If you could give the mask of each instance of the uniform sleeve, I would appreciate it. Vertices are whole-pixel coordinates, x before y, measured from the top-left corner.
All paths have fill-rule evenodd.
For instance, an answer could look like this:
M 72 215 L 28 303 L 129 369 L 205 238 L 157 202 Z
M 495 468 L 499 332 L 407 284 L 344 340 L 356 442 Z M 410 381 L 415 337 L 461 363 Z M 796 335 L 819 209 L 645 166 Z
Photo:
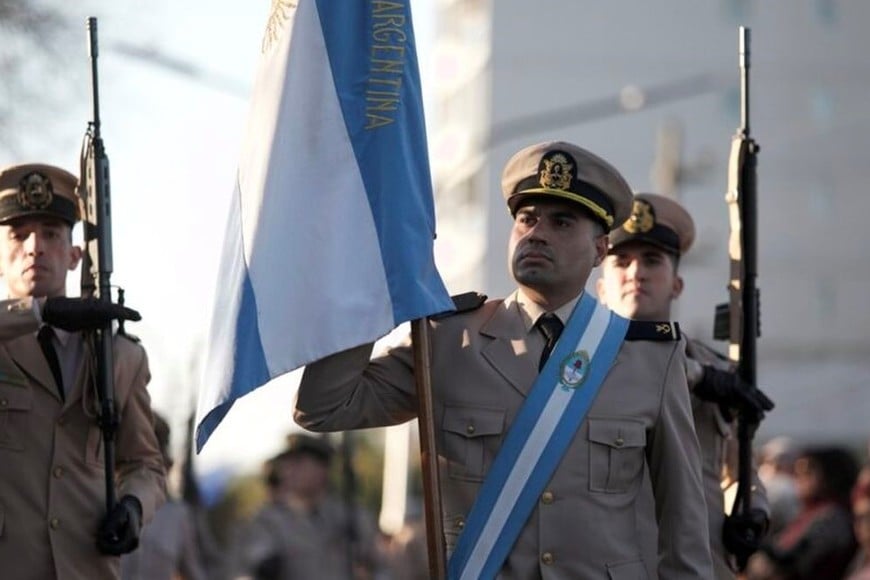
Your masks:
M 156 510 L 164 502 L 166 497 L 164 464 L 155 435 L 150 399 L 146 386 L 151 377 L 145 352 L 139 345 L 129 344 L 130 348 L 117 348 L 115 385 L 116 393 L 125 393 L 126 397 L 119 411 L 119 423 L 116 441 L 116 476 L 118 483 L 118 498 L 131 494 L 140 501 L 143 512 L 143 524 L 151 520 Z
M 330 431 L 354 429 L 398 424 L 413 419 L 416 415 L 416 402 L 412 352 L 408 345 L 392 349 L 385 355 L 370 360 L 373 344 L 366 344 L 316 361 L 305 368 L 298 392 L 294 418 L 300 426 L 313 431 Z
M 41 320 L 38 310 L 37 302 L 30 297 L 22 299 L 0 300 L 0 341 L 11 340 L 38 330 Z
M 659 577 L 665 580 L 689 578 L 708 579 L 713 577 L 709 541 L 706 506 L 702 484 L 700 448 L 694 431 L 691 407 L 685 373 L 684 344 L 682 340 L 674 349 L 670 358 L 662 387 L 660 415 L 652 431 L 652 443 L 647 450 L 652 485 L 655 498 L 656 517 L 659 525 Z

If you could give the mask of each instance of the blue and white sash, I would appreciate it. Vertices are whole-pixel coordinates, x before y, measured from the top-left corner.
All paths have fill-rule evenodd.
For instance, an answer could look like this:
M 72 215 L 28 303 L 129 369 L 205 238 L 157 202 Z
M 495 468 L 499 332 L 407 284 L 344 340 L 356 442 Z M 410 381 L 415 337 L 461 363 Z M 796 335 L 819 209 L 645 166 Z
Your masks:
M 449 580 L 494 578 L 497 574 L 593 402 L 620 348 L 630 321 L 615 314 L 584 292 L 574 310 L 561 336 L 512 425 L 482 485 L 448 565 Z

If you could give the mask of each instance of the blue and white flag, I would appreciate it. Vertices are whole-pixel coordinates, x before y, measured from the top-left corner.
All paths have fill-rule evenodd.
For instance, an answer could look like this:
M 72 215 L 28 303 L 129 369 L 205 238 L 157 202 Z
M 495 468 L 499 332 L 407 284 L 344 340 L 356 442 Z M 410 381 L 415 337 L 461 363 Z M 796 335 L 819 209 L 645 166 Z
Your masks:
M 433 261 L 434 214 L 420 84 L 409 1 L 273 0 L 264 38 L 223 251 L 206 367 L 198 404 L 196 442 L 199 451 L 236 400 L 276 377 L 326 356 L 379 338 L 406 321 L 454 308 Z

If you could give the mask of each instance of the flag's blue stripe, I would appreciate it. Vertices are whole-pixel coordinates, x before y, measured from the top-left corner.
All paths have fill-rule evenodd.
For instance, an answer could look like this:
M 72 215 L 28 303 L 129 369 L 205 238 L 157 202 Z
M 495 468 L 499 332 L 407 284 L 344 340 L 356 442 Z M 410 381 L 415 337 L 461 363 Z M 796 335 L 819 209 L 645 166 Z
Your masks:
M 228 393 L 224 393 L 219 404 L 204 417 L 198 426 L 196 436 L 197 451 L 201 450 L 214 430 L 229 411 L 235 400 L 268 381 L 270 377 L 259 328 L 257 301 L 245 259 L 242 231 L 240 186 L 237 179 L 236 187 L 229 216 L 220 276 L 225 285 L 218 293 L 223 297 L 234 288 L 240 288 L 241 293 L 234 320 L 223 320 L 228 316 L 233 316 L 233 312 L 218 312 L 221 305 L 229 310 L 234 310 L 234 300 L 219 301 L 214 314 L 213 327 L 224 329 L 222 338 L 232 341 L 232 362 Z M 215 385 L 206 385 L 208 389 Z
M 541 455 L 517 500 L 516 505 L 523 508 L 512 511 L 481 572 L 481 578 L 495 578 L 506 559 L 513 545 L 535 506 L 537 501 L 574 438 L 580 423 L 584 419 L 600 388 L 581 388 L 574 391 L 563 417 Z M 607 329 L 594 355 L 594 364 L 590 365 L 589 372 L 584 382 L 589 386 L 601 385 L 610 369 L 624 338 L 629 321 L 611 312 Z M 563 360 L 577 344 L 578 336 L 567 351 L 555 360 Z
M 388 4 L 362 0 L 350 2 L 334 0 L 316 0 L 317 7 L 332 72 L 350 141 L 359 166 L 379 238 L 379 244 L 392 304 L 395 324 L 441 311 L 452 310 L 453 306 L 434 264 L 431 245 L 435 234 L 435 221 L 420 82 L 410 9 L 407 0 L 398 8 L 375 12 Z M 374 59 L 397 61 L 395 72 L 375 72 L 371 66 Z M 379 26 L 378 39 L 374 36 L 375 26 Z M 379 122 L 385 122 L 384 126 L 372 127 Z
M 531 430 L 536 423 L 559 379 L 559 362 L 572 353 L 589 323 L 595 308 L 595 302 L 585 292 L 576 306 L 570 322 L 563 332 L 561 337 L 511 427 L 479 491 L 471 512 L 467 518 L 466 525 L 448 564 L 450 578 L 458 578 L 460 573 L 465 567 L 474 547 L 474 542 L 480 535 L 488 519 L 491 511 L 502 489 Z

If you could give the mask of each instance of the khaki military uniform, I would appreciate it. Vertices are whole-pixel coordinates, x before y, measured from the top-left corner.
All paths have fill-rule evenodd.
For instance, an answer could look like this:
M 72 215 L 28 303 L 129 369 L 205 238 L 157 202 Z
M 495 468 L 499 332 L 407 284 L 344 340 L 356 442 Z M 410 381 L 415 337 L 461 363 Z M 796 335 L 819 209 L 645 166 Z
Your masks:
M 693 432 L 682 342 L 624 342 L 595 401 L 504 564 L 500 578 L 621 579 L 646 578 L 645 563 L 636 525 L 636 503 L 645 465 L 649 466 L 661 531 L 658 576 L 666 580 L 688 578 L 708 580 L 712 577 L 698 443 Z M 490 301 L 478 309 L 432 322 L 431 353 L 434 414 L 448 551 L 452 551 L 487 472 L 534 381 L 544 339 L 534 327 L 534 307 L 517 292 L 507 299 Z M 370 362 L 371 345 L 365 345 L 315 362 L 306 368 L 298 394 L 296 420 L 306 428 L 319 431 L 349 429 L 401 423 L 416 416 L 413 356 L 409 346 L 398 347 Z
M 96 547 L 96 533 L 106 510 L 102 436 L 96 421 L 97 403 L 91 390 L 85 388 L 89 374 L 83 365 L 74 384 L 66 389 L 65 402 L 60 399 L 58 388 L 35 337 L 38 324 L 29 299 L 0 301 L 0 491 L 0 576 L 5 580 L 95 580 L 119 577 L 119 558 L 100 555 Z M 130 493 L 141 501 L 144 521 L 149 521 L 165 495 L 163 461 L 156 441 L 146 385 L 150 377 L 145 351 L 140 345 L 122 336 L 115 336 L 115 401 L 120 423 L 116 438 L 116 477 L 118 498 Z
M 259 565 L 268 560 L 274 561 L 274 580 L 348 580 L 352 578 L 349 560 L 347 506 L 334 498 L 327 498 L 314 511 L 306 512 L 277 501 L 269 502 L 260 509 L 249 524 L 239 535 L 236 541 L 235 554 L 237 572 L 232 578 L 251 578 Z M 376 525 L 367 512 L 358 509 L 356 513 L 355 530 L 357 537 L 353 552 L 355 561 L 363 577 L 377 577 L 376 573 L 382 566 L 375 544 Z

